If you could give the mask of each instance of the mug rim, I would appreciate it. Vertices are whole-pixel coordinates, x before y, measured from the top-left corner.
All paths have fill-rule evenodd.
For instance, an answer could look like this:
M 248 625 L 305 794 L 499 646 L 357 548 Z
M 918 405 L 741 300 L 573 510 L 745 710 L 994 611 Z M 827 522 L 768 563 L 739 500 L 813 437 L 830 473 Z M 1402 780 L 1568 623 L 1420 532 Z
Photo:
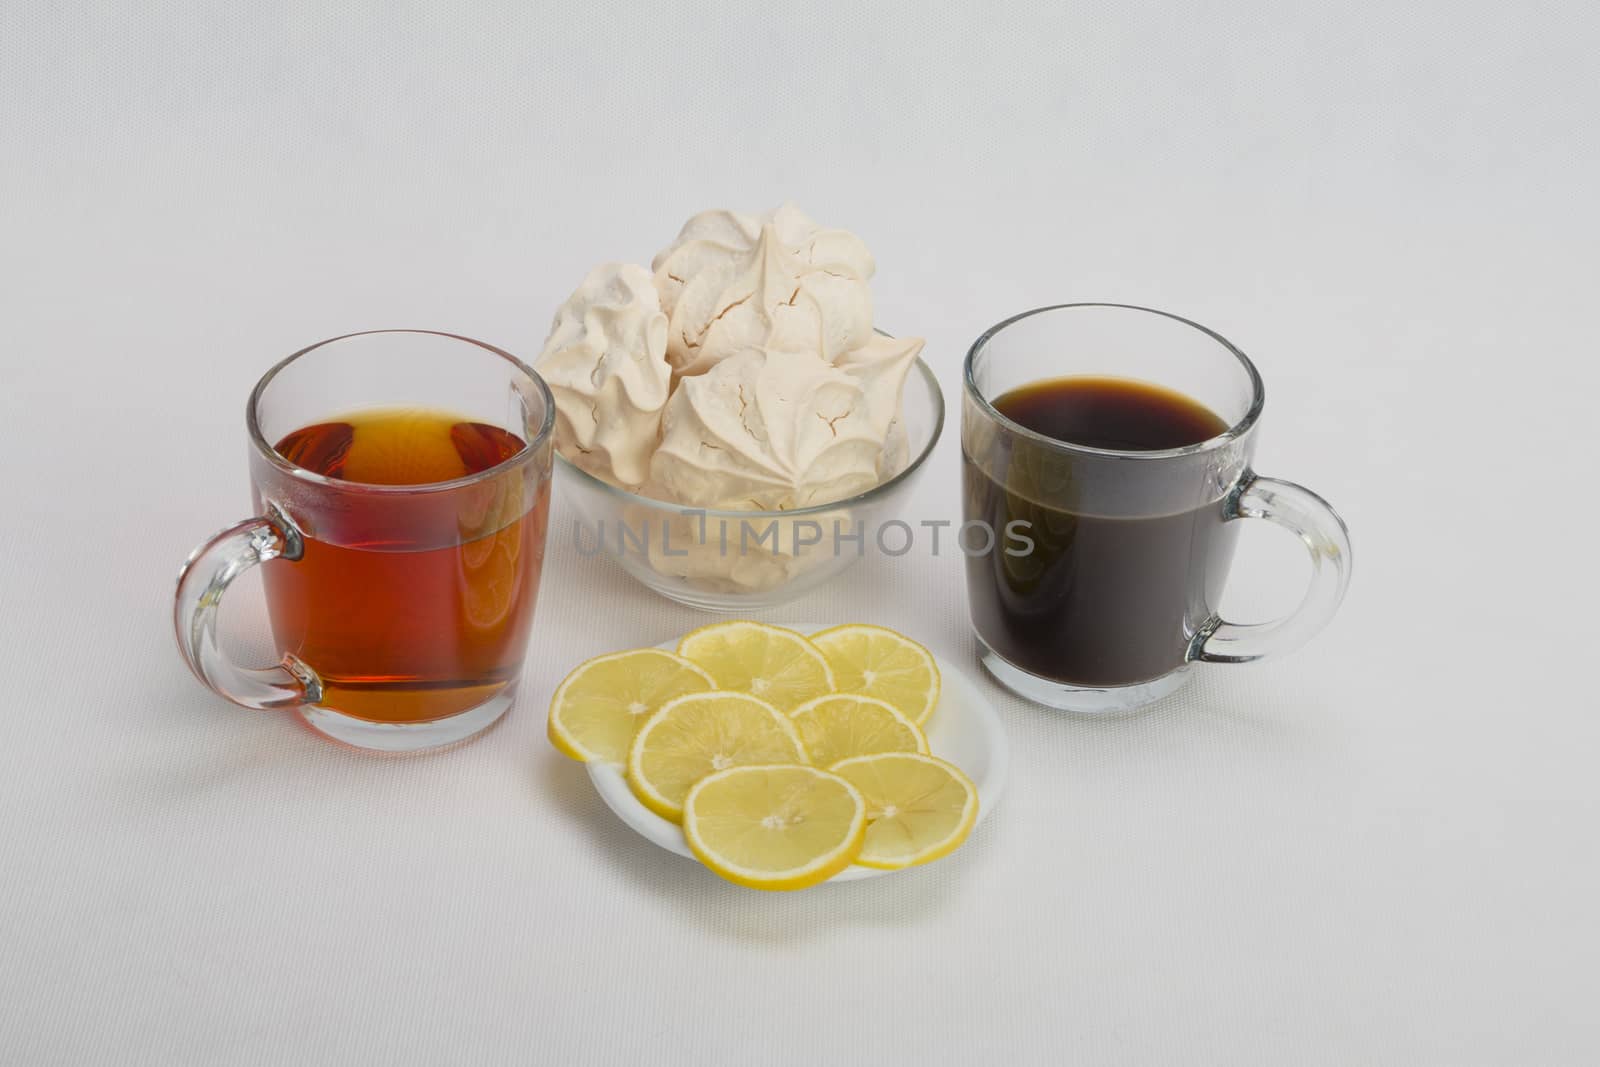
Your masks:
M 1214 330 L 1176 314 L 1138 305 L 1110 302 L 1070 302 L 1038 307 L 1013 315 L 988 328 L 973 342 L 963 362 L 963 386 L 968 397 L 978 404 L 984 413 L 1009 431 L 1040 445 L 1062 451 L 1121 459 L 1159 460 L 1200 454 L 1221 448 L 1247 435 L 1257 422 L 1264 407 L 1264 383 L 1255 365 L 1238 347 Z M 1235 357 L 1245 372 L 1251 387 L 1251 402 L 1245 413 L 1222 433 L 1190 445 L 1158 450 L 1130 450 L 1102 448 L 1063 441 L 1037 432 L 1000 413 L 977 386 L 974 374 L 974 362 L 991 340 L 1006 328 L 1026 319 L 1045 313 L 1085 308 L 1111 308 L 1162 316 L 1201 332 L 1219 344 Z
M 510 353 L 494 345 L 467 336 L 444 331 L 415 328 L 387 328 L 352 332 L 325 339 L 298 350 L 270 367 L 251 390 L 246 405 L 247 432 L 256 451 L 277 470 L 299 480 L 336 490 L 409 495 L 448 491 L 472 485 L 508 472 L 529 461 L 553 434 L 555 419 L 554 399 L 546 383 L 532 368 Z M 267 441 L 261 429 L 258 410 L 265 391 L 279 373 L 298 360 L 323 347 L 352 338 L 385 334 L 428 335 L 463 342 L 500 357 L 532 382 L 542 400 L 544 411 L 538 430 L 516 453 L 495 465 L 469 475 L 443 481 L 411 484 L 384 484 L 336 479 L 293 463 Z

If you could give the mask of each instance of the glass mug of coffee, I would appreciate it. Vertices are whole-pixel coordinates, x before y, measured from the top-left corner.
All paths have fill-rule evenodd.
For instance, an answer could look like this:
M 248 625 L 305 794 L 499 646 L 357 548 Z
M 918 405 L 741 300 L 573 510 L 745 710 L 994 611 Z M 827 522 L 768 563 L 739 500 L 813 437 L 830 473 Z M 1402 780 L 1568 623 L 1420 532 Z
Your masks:
M 1324 500 L 1300 486 L 1254 474 L 1251 464 L 1264 397 L 1260 375 L 1247 357 L 1219 334 L 1174 315 L 1124 304 L 1068 304 L 1027 311 L 988 330 L 973 345 L 965 361 L 962 436 L 965 519 L 985 523 L 998 534 L 995 550 L 966 560 L 970 610 L 984 665 L 1006 688 L 1038 703 L 1084 713 L 1122 712 L 1153 702 L 1182 686 L 1194 661 L 1240 663 L 1293 649 L 1318 632 L 1333 617 L 1350 578 L 1351 549 L 1345 524 Z M 1297 611 L 1276 622 L 1238 625 L 1215 613 L 1230 568 L 1240 518 L 1263 518 L 1296 532 L 1309 550 L 1314 568 L 1309 589 Z
M 350 334 L 300 350 L 265 373 L 249 397 L 246 418 L 255 517 L 224 530 L 196 549 L 178 575 L 174 620 L 178 645 L 189 666 L 204 684 L 232 702 L 255 709 L 293 708 L 320 733 L 353 746 L 393 752 L 432 748 L 464 740 L 493 724 L 511 706 L 527 647 L 544 552 L 552 458 L 553 401 L 544 383 L 530 368 L 499 348 L 463 337 L 430 331 L 394 330 Z M 222 594 L 239 574 L 258 563 L 279 664 L 263 670 L 238 665 L 218 647 L 217 614 Z

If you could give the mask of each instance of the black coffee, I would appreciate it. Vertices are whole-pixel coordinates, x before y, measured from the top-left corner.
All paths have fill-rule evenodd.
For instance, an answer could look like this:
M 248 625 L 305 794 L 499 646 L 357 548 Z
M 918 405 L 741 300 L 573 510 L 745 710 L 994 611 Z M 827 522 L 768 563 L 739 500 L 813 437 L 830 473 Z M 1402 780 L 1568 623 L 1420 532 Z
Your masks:
M 1121 686 L 1155 679 L 1183 664 L 1193 634 L 1211 616 L 1234 549 L 1235 530 L 1225 521 L 1222 498 L 1188 511 L 1129 518 L 1093 514 L 1081 501 L 1078 464 L 1093 462 L 1045 448 L 1017 445 L 1001 456 L 963 456 L 966 515 L 1001 531 L 1014 521 L 1026 521 L 1033 551 L 1021 556 L 998 551 L 967 559 L 968 589 L 973 622 L 982 639 L 1009 662 L 1039 676 L 1081 686 Z M 1207 407 L 1179 393 L 1124 379 L 1076 377 L 1034 382 L 1000 396 L 992 405 L 1009 419 L 1053 440 L 1116 451 L 1153 451 L 1194 445 L 1223 433 L 1228 425 Z M 1129 478 L 1139 478 L 1138 461 L 1126 461 Z

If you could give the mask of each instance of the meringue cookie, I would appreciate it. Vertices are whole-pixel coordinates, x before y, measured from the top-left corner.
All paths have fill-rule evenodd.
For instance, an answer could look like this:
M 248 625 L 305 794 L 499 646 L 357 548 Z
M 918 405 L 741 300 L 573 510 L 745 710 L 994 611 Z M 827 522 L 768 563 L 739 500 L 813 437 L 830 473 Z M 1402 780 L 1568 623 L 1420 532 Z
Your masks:
M 556 409 L 555 441 L 561 453 L 579 467 L 612 484 L 634 489 L 646 480 L 671 384 L 671 369 L 665 359 L 668 325 L 649 271 L 638 265 L 610 263 L 594 268 L 557 312 L 543 350 L 534 365 L 551 389 Z
M 645 492 L 658 498 L 718 509 L 780 510 L 829 503 L 865 490 L 879 482 L 878 466 L 885 435 L 877 428 L 864 379 L 828 364 L 808 353 L 749 348 L 721 361 L 701 376 L 681 378 L 662 416 L 662 440 L 654 455 Z
M 823 229 L 788 202 L 766 215 L 755 217 L 729 211 L 707 211 L 688 220 L 676 240 L 652 260 L 655 281 L 670 322 L 667 357 L 677 376 L 698 375 L 739 351 L 758 344 L 811 352 L 828 361 L 867 342 L 872 337 L 872 304 L 868 280 L 876 269 L 871 255 L 860 239 L 844 230 Z
M 787 201 L 762 218 L 777 229 L 780 238 L 807 264 L 820 267 L 832 264 L 842 264 L 863 280 L 868 280 L 875 274 L 875 260 L 864 242 L 849 230 L 820 227 L 791 201 Z
M 900 417 L 903 386 L 910 369 L 925 345 L 923 338 L 895 338 L 876 333 L 867 344 L 840 357 L 834 364 L 860 381 L 867 397 L 869 414 L 875 431 L 881 434 L 882 446 L 878 462 L 878 481 L 883 482 L 897 474 L 909 463 L 909 438 Z
M 842 354 L 833 364 L 859 381 L 865 393 L 871 424 L 880 437 L 887 437 L 900 412 L 902 392 L 907 373 L 925 346 L 923 338 L 895 338 L 880 334 L 875 334 L 865 345 Z

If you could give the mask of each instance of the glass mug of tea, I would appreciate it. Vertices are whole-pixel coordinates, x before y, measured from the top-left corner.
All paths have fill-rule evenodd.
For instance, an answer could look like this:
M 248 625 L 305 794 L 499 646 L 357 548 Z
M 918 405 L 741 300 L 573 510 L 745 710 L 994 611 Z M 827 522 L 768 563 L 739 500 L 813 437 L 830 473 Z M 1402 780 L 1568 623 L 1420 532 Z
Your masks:
M 554 407 L 546 385 L 531 369 L 503 350 L 464 337 L 428 331 L 392 330 L 352 334 L 314 344 L 277 364 L 256 384 L 245 411 L 255 517 L 223 530 L 194 551 L 178 575 L 174 620 L 178 646 L 201 682 L 232 702 L 255 709 L 292 708 L 322 734 L 357 747 L 394 752 L 427 749 L 462 741 L 495 723 L 512 704 L 528 642 L 546 540 Z M 237 576 L 258 563 L 279 665 L 261 670 L 236 664 L 218 647 L 217 614 L 222 595 Z
M 1322 629 L 1334 614 L 1349 582 L 1352 551 L 1344 522 L 1324 500 L 1298 485 L 1256 475 L 1250 467 L 1265 393 L 1257 370 L 1244 354 L 1215 332 L 1173 315 L 1125 304 L 1067 304 L 1028 311 L 994 326 L 976 341 L 965 360 L 962 436 L 965 519 L 1004 533 L 991 553 L 967 558 L 970 613 L 985 668 L 1011 691 L 1044 705 L 1085 713 L 1121 712 L 1146 705 L 1180 688 L 1195 661 L 1241 663 L 1293 649 Z M 1313 568 L 1309 589 L 1296 612 L 1272 623 L 1242 624 L 1225 621 L 1215 612 L 1231 563 L 1240 518 L 1264 518 L 1297 534 L 1310 551 Z

